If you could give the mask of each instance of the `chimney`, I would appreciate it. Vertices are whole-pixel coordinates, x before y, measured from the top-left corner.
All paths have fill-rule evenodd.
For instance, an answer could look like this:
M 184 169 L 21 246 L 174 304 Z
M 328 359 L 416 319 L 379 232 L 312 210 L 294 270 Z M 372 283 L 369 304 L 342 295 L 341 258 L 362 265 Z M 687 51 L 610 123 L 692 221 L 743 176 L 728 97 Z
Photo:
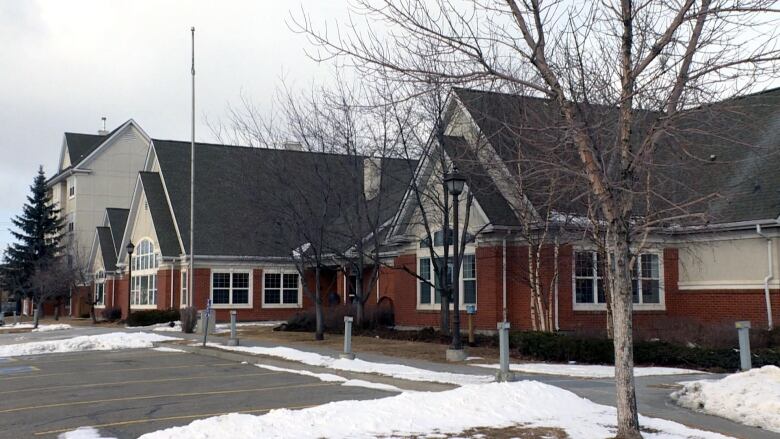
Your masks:
M 381 157 L 368 157 L 363 159 L 363 174 L 364 180 L 363 185 L 364 195 L 367 200 L 372 200 L 379 194 L 381 181 Z
M 104 115 L 102 118 L 101 116 L 102 125 L 102 129 L 98 130 L 98 134 L 101 135 L 107 135 L 108 133 L 108 131 L 106 129 L 106 121 L 107 119 Z
M 303 149 L 302 145 L 300 142 L 294 141 L 287 141 L 283 143 L 283 149 L 287 150 L 298 151 L 302 151 Z

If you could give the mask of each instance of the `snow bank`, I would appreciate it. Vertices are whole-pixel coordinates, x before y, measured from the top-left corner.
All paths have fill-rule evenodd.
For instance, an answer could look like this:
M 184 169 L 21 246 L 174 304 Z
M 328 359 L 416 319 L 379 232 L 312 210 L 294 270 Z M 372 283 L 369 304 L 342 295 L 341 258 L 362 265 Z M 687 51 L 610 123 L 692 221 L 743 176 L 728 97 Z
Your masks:
M 387 391 L 398 392 L 404 392 L 404 390 L 392 385 L 380 383 L 376 383 L 363 380 L 351 379 L 347 379 L 338 375 L 323 373 L 317 373 L 305 370 L 284 368 L 263 364 L 254 364 L 258 367 L 269 370 L 296 374 L 308 376 L 316 378 L 324 382 L 339 382 L 344 386 L 362 387 Z
M 8 325 L 0 326 L 0 331 L 4 330 L 23 329 L 30 329 L 34 328 L 34 324 L 20 323 L 18 324 L 12 324 Z
M 58 435 L 58 439 L 117 439 L 101 436 L 97 430 L 91 427 L 82 427 L 78 429 Z
M 38 329 L 33 329 L 32 333 L 33 332 L 44 332 L 60 330 L 65 330 L 72 329 L 71 325 L 65 324 L 53 324 L 49 325 L 39 325 Z
M 233 347 L 214 344 L 208 345 L 226 350 L 236 351 L 276 357 L 299 362 L 310 365 L 352 372 L 378 374 L 406 380 L 417 381 L 435 382 L 460 385 L 486 383 L 494 381 L 493 376 L 481 375 L 473 375 L 431 371 L 399 364 L 370 362 L 358 359 L 353 360 L 343 359 L 337 359 L 315 353 L 307 352 L 285 347 Z
M 153 342 L 178 340 L 175 338 L 154 334 L 141 332 L 137 333 L 129 333 L 118 332 L 89 336 L 82 336 L 59 340 L 54 340 L 5 345 L 0 345 L 0 357 L 20 356 L 44 354 L 99 350 L 110 350 L 136 348 L 148 348 L 153 347 Z
M 251 438 L 348 438 L 403 437 L 440 433 L 454 434 L 470 428 L 489 427 L 499 428 L 522 424 L 528 427 L 563 428 L 572 439 L 582 438 L 588 439 L 613 437 L 615 433 L 615 408 L 599 405 L 560 388 L 533 381 L 469 385 L 445 392 L 429 392 L 403 393 L 393 397 L 364 401 L 341 401 L 301 410 L 278 409 L 261 416 L 236 413 L 194 421 L 186 426 L 170 428 L 142 435 L 141 439 L 199 439 L 232 437 Z M 639 422 L 657 432 L 645 433 L 645 438 L 678 438 L 723 439 L 722 435 L 692 429 L 671 421 L 642 417 Z
M 557 375 L 585 378 L 614 378 L 614 366 L 592 365 L 568 364 L 532 363 L 523 363 L 521 364 L 510 364 L 510 371 L 527 373 Z M 676 375 L 681 374 L 700 374 L 705 373 L 700 371 L 688 369 L 659 367 L 634 367 L 634 376 Z M 497 369 L 501 367 L 497 364 L 473 364 L 472 365 L 486 368 Z
M 730 375 L 718 380 L 701 380 L 684 382 L 681 390 L 672 393 L 671 397 L 681 406 L 730 419 L 747 425 L 759 427 L 780 433 L 780 367 L 774 366 L 764 366 L 764 367 Z

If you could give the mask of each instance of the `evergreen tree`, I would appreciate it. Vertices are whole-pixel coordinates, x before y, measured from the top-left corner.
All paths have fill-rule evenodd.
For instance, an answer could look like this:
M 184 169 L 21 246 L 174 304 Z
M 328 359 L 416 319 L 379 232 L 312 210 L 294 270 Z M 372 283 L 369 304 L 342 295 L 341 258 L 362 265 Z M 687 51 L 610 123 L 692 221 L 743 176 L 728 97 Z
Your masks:
M 45 174 L 41 165 L 31 187 L 31 192 L 23 209 L 22 215 L 16 217 L 11 220 L 18 230 L 11 232 L 17 242 L 10 245 L 5 252 L 5 264 L 3 276 L 3 282 L 19 299 L 23 294 L 29 296 L 33 295 L 31 279 L 36 270 L 55 258 L 62 250 L 61 242 L 62 238 L 62 221 L 59 216 L 60 210 L 51 204 L 48 197 Z

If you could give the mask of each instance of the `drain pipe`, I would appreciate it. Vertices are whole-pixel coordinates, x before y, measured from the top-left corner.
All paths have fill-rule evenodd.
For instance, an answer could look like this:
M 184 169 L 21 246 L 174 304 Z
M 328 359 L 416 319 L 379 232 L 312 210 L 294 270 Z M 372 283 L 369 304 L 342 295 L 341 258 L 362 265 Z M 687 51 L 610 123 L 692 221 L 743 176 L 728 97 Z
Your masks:
M 767 275 L 764 279 L 764 288 L 766 305 L 768 328 L 770 331 L 773 327 L 773 322 L 770 292 L 769 287 L 769 283 L 773 278 L 773 249 L 772 240 L 762 232 L 761 225 L 757 223 L 756 227 L 756 231 L 758 235 L 766 239 L 767 245 L 767 254 L 768 268 Z
M 508 313 L 507 306 L 507 270 L 506 239 L 506 235 L 502 242 L 502 288 L 503 322 L 507 322 Z
M 555 244 L 554 253 L 554 263 L 556 272 L 554 286 L 554 323 L 555 331 L 560 331 L 559 318 L 559 285 L 560 277 L 559 254 L 559 244 L 558 239 L 556 236 L 554 246 Z

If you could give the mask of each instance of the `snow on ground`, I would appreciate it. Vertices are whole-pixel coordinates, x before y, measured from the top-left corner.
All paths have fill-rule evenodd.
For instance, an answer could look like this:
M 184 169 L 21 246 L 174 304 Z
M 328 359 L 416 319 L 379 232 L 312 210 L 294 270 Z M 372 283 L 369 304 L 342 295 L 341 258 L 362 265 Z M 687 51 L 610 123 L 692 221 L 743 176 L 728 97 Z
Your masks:
M 160 347 L 156 347 L 152 349 L 152 350 L 160 352 L 173 353 L 184 353 L 188 352 L 180 349 L 162 346 Z
M 747 425 L 759 427 L 780 433 L 780 367 L 774 366 L 764 366 L 764 367 L 730 375 L 720 379 L 683 382 L 683 388 L 670 396 L 681 406 L 730 419 Z
M 58 439 L 117 439 L 102 436 L 98 433 L 100 432 L 94 428 L 90 427 L 82 427 L 78 429 L 58 435 Z
M 49 325 L 39 325 L 38 329 L 33 329 L 32 333 L 33 332 L 44 332 L 60 330 L 65 330 L 72 329 L 71 325 L 65 324 L 53 324 Z
M 240 330 L 240 328 L 255 327 L 276 327 L 286 322 L 284 321 L 260 321 L 256 322 L 248 322 L 236 323 L 236 327 Z M 223 333 L 230 332 L 230 323 L 224 323 L 222 324 L 217 324 L 215 329 L 215 333 Z
M 250 438 L 349 438 L 402 437 L 440 433 L 454 434 L 474 427 L 490 427 L 499 428 L 522 424 L 530 428 L 563 428 L 572 439 L 608 438 L 614 436 L 616 413 L 613 407 L 596 404 L 569 391 L 535 381 L 523 381 L 512 383 L 495 383 L 463 386 L 450 391 L 405 393 L 381 399 L 362 401 L 340 401 L 300 410 L 277 409 L 261 416 L 234 413 L 195 421 L 185 426 L 171 428 L 143 435 L 140 439 L 165 439 L 182 438 L 199 439 L 233 437 Z M 639 417 L 642 425 L 653 430 L 644 434 L 645 438 L 678 438 L 723 439 L 722 435 L 692 429 L 674 422 L 653 418 Z
M 310 365 L 352 372 L 369 373 L 382 375 L 414 381 L 438 382 L 458 385 L 488 383 L 494 380 L 492 376 L 482 375 L 474 375 L 432 371 L 398 364 L 369 362 L 359 359 L 352 360 L 335 358 L 318 354 L 285 347 L 258 347 L 226 346 L 210 343 L 210 346 L 222 349 L 276 357 L 299 362 Z
M 90 336 L 81 336 L 65 339 L 33 342 L 5 345 L 0 345 L 0 357 L 20 356 L 97 350 L 110 350 L 136 348 L 148 348 L 153 347 L 152 343 L 178 339 L 161 335 L 141 332 L 133 333 L 117 332 Z
M 33 329 L 35 325 L 26 323 L 21 323 L 17 324 L 13 324 L 4 326 L 0 326 L 0 331 L 7 330 L 32 329 L 32 332 L 41 332 L 61 330 L 72 329 L 71 325 L 65 324 L 39 324 L 38 329 Z
M 405 391 L 395 386 L 381 383 L 376 383 L 363 380 L 353 379 L 347 379 L 338 375 L 323 373 L 317 373 L 305 370 L 284 368 L 263 364 L 255 364 L 255 366 L 265 369 L 275 371 L 298 374 L 313 377 L 325 382 L 339 382 L 344 386 L 362 387 L 387 391 L 398 392 L 403 392 Z
M 559 375 L 583 378 L 614 378 L 614 366 L 594 365 L 566 364 L 534 363 L 523 363 L 521 364 L 510 364 L 510 370 L 516 372 L 553 375 Z M 658 367 L 634 367 L 634 376 L 648 376 L 667 375 L 690 374 L 700 374 L 705 373 L 700 371 L 688 369 Z M 501 365 L 495 364 L 473 364 L 471 365 L 493 369 L 499 369 Z

